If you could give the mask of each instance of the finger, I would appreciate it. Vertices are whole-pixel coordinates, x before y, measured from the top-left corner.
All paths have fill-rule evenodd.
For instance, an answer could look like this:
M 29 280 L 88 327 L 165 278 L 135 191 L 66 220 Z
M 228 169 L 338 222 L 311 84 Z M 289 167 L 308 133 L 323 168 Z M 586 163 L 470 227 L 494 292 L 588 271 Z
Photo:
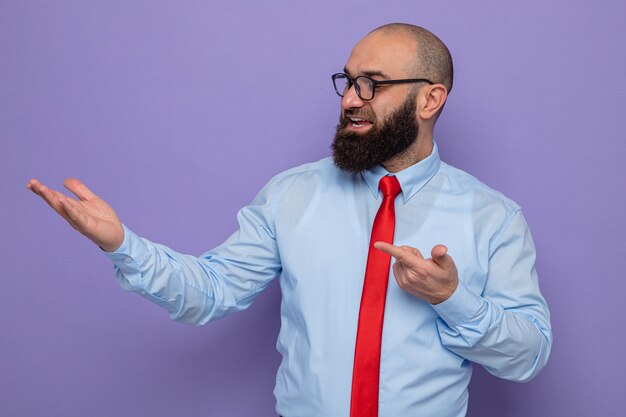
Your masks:
M 435 245 L 431 251 L 431 255 L 434 262 L 442 268 L 446 269 L 453 263 L 452 259 L 448 254 L 448 250 L 446 246 L 439 244 L 440 245 Z
M 394 257 L 397 261 L 410 268 L 420 267 L 423 260 L 420 252 L 414 248 L 407 246 L 400 247 L 384 242 L 374 242 L 374 247 Z
M 433 247 L 431 251 L 431 255 L 433 259 L 436 258 L 444 258 L 447 253 L 447 247 L 444 245 L 438 244 Z
M 78 197 L 81 201 L 86 201 L 92 200 L 99 197 L 95 194 L 83 183 L 79 180 L 74 178 L 67 178 L 64 182 L 64 186 Z
M 401 288 L 404 288 L 405 283 L 404 281 L 404 277 L 405 277 L 402 264 L 398 262 L 394 262 L 392 266 L 393 273 L 396 280 L 396 281 Z
M 37 180 L 33 178 L 34 179 L 30 179 L 26 186 L 30 191 L 34 192 L 33 186 L 39 181 Z
M 421 259 L 423 259 L 423 256 L 419 250 L 410 246 L 403 245 L 401 247 L 413 255 Z
M 404 286 L 409 285 L 411 278 L 417 275 L 414 270 L 410 267 L 400 262 L 395 262 L 392 264 L 392 268 L 394 275 L 400 285 L 401 282 Z
M 55 210 L 59 211 L 60 207 L 59 198 L 63 196 L 62 194 L 56 191 L 51 189 L 44 185 L 40 183 L 36 183 L 32 185 L 31 190 L 38 195 Z
M 394 257 L 399 261 L 406 255 L 408 254 L 408 251 L 400 247 L 382 241 L 378 241 L 373 244 L 375 248 L 384 252 Z
M 36 179 L 31 179 L 27 185 L 27 188 L 36 194 L 43 198 L 43 195 L 41 194 L 41 190 L 44 186 L 43 184 Z
M 59 199 L 60 204 L 66 214 L 66 218 L 71 225 L 78 230 L 81 231 L 85 229 L 89 222 L 88 217 L 84 212 L 82 208 L 78 202 L 66 197 L 64 197 Z
M 62 200 L 75 201 L 68 198 L 60 192 L 50 189 L 45 186 L 38 184 L 39 186 L 35 185 L 32 187 L 32 191 L 39 196 L 62 217 L 72 225 L 72 221 L 67 211 L 66 206 L 62 205 Z
M 380 250 L 393 256 L 398 259 L 407 254 L 413 255 L 419 258 L 423 258 L 422 253 L 417 249 L 406 245 L 400 246 L 396 246 L 382 241 L 378 241 L 374 243 L 374 247 Z
M 36 194 L 38 194 L 37 192 L 38 188 L 42 186 L 41 182 L 38 180 L 34 178 L 33 177 L 27 184 L 27 188 L 31 191 Z

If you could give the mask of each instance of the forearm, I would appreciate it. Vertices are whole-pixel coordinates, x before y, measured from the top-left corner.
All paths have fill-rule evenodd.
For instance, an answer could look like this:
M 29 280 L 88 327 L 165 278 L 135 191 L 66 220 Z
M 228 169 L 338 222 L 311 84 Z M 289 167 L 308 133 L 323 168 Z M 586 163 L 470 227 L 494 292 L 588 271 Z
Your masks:
M 237 216 L 239 229 L 220 246 L 198 257 L 178 253 L 164 246 L 153 243 L 139 237 L 124 227 L 124 242 L 116 251 L 108 254 L 116 266 L 116 275 L 123 289 L 135 292 L 166 309 L 173 319 L 183 322 L 198 324 L 247 308 L 259 294 L 281 270 L 281 262 L 275 238 L 273 217 L 275 205 L 269 197 L 275 194 L 275 178 L 257 196 L 251 204 L 241 209 Z
M 434 307 L 441 317 L 438 321 L 438 328 L 442 344 L 455 353 L 486 368 L 490 373 L 505 379 L 523 382 L 532 378 L 541 370 L 547 361 L 552 343 L 552 339 L 547 309 L 539 299 L 537 303 L 507 309 L 496 303 L 474 294 L 461 284 L 451 298 L 443 303 Z
M 217 259 L 209 254 L 199 257 L 178 253 L 164 246 L 153 243 L 138 236 L 128 229 L 124 227 L 125 235 L 124 242 L 115 252 L 106 254 L 115 264 L 116 276 L 122 288 L 128 291 L 135 292 L 167 310 L 172 319 L 182 322 L 200 325 L 233 312 L 242 310 L 248 307 L 259 292 L 263 290 L 275 274 L 275 271 L 265 270 L 250 272 L 240 266 L 229 264 L 228 260 Z
M 176 253 L 165 247 L 141 238 L 128 229 L 124 228 L 124 242 L 117 250 L 106 255 L 115 263 L 115 275 L 123 289 L 136 293 L 166 309 L 172 319 L 189 323 L 202 324 L 210 320 L 214 312 L 215 301 L 214 292 L 214 286 L 211 282 L 210 275 L 190 256 Z

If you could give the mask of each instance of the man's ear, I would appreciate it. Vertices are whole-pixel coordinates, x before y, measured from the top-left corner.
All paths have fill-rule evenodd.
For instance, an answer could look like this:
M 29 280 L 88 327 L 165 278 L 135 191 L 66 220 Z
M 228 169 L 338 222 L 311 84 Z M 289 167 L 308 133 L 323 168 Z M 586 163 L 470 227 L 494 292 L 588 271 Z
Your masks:
M 445 86 L 441 84 L 435 84 L 433 85 L 425 86 L 422 90 L 426 94 L 423 94 L 418 107 L 418 116 L 423 120 L 430 120 L 437 117 L 445 103 L 447 99 L 448 92 Z

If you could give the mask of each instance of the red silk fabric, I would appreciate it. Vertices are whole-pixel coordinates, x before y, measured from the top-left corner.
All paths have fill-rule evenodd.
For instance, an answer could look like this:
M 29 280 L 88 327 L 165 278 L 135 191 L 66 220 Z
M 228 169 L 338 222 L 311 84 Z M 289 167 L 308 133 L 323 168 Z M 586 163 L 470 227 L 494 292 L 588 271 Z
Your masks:
M 379 183 L 379 188 L 383 195 L 383 200 L 375 218 L 371 236 L 359 316 L 356 341 L 351 400 L 350 417 L 378 417 L 378 409 L 381 340 L 388 280 L 391 260 L 391 256 L 373 247 L 378 240 L 393 244 L 395 221 L 394 201 L 401 189 L 400 184 L 395 176 L 384 176 Z

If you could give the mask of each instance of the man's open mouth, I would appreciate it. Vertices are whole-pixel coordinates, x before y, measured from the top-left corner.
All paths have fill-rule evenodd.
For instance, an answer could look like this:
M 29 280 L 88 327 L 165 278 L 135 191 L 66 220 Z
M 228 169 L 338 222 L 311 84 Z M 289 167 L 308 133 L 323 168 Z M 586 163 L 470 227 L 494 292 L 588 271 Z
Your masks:
M 361 118 L 353 117 L 348 117 L 349 122 L 349 126 L 353 127 L 354 128 L 363 128 L 371 126 L 373 124 L 369 120 Z

